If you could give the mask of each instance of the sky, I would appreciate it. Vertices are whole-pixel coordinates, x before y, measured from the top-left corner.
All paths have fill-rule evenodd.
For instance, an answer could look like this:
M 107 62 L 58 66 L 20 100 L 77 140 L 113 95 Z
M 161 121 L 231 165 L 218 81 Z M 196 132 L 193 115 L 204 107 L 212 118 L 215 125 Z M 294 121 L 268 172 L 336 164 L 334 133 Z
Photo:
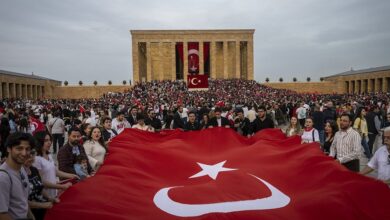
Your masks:
M 269 0 L 203 0 L 191 1 L 167 0 L 163 1 L 105 0 L 0 0 L 0 69 L 41 76 L 76 84 L 81 80 L 86 84 L 91 84 L 95 79 L 101 84 L 107 84 L 109 79 L 115 84 L 132 79 L 131 40 L 130 30 L 216 29 L 255 29 L 254 40 L 254 73 L 256 81 L 264 82 L 267 77 L 276 82 L 281 76 L 286 83 L 295 77 L 300 81 L 305 81 L 307 77 L 311 77 L 312 81 L 319 81 L 320 77 L 332 75 L 353 69 L 355 70 L 381 66 L 390 65 L 390 1 L 386 0 Z

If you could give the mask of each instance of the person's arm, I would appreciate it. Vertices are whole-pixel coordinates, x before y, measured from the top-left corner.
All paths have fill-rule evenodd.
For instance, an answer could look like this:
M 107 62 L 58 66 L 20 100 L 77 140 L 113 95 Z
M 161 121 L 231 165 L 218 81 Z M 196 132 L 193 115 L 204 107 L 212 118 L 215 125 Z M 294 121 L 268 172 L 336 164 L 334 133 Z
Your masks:
M 71 185 L 72 184 L 68 185 L 70 184 L 58 184 L 49 182 L 42 179 L 42 182 L 45 188 L 58 189 L 66 189 L 70 187 Z M 42 176 L 41 170 L 37 170 L 39 171 L 39 175 Z
M 360 170 L 360 174 L 365 175 L 371 173 L 373 170 L 374 172 L 374 169 L 368 166 L 366 166 L 361 172 Z
M 353 125 L 353 128 L 356 129 L 360 130 L 359 126 L 360 124 L 360 118 L 356 118 Z
M 88 142 L 85 142 L 83 146 L 86 154 L 88 158 L 89 164 L 95 169 L 97 165 L 98 161 L 97 159 L 96 161 L 96 159 L 92 157 L 93 147 L 94 149 L 94 143 L 93 145 L 90 141 L 86 141 Z
M 61 178 L 68 179 L 77 179 L 79 178 L 76 174 L 68 173 L 61 171 L 57 169 L 56 172 L 56 176 Z
M 320 142 L 319 135 L 319 131 L 316 129 L 314 133 L 314 138 L 315 142 L 321 143 Z
M 337 142 L 337 132 L 330 147 L 330 151 L 329 156 L 331 157 L 335 157 L 335 156 L 337 152 L 336 146 Z
M 0 220 L 13 220 L 9 214 L 8 213 L 8 212 L 4 213 L 0 213 Z
M 374 120 L 375 126 L 376 129 L 379 134 L 380 132 L 381 126 L 381 122 L 378 116 L 375 116 Z
M 36 208 L 44 209 L 48 209 L 52 208 L 53 204 L 52 202 L 40 202 L 32 201 L 28 201 L 28 203 L 29 207 L 33 209 Z

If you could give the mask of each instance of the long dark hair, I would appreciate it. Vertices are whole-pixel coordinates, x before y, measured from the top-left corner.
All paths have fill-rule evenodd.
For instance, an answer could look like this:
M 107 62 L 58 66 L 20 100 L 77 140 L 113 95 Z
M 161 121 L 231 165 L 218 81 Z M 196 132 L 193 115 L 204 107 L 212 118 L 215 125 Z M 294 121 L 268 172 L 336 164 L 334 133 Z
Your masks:
M 49 136 L 51 141 L 52 141 L 52 137 L 50 133 L 46 131 L 39 131 L 35 133 L 34 136 L 33 136 L 36 142 L 36 151 L 38 156 L 43 156 L 43 148 L 45 141 L 46 134 L 47 135 Z M 46 154 L 49 154 L 49 151 L 47 151 Z
M 365 111 L 365 108 L 363 107 L 359 107 L 361 108 L 358 108 L 356 115 L 355 120 L 358 118 L 363 119 L 361 114 L 364 109 Z
M 331 128 L 332 128 L 332 137 L 336 135 L 335 134 L 338 130 L 338 126 L 336 122 L 337 121 L 331 120 L 327 120 L 325 124 L 328 123 L 329 123 Z
M 93 130 L 97 129 L 101 132 L 101 136 L 98 141 L 103 147 L 107 152 L 107 148 L 104 141 L 102 133 L 102 129 L 100 127 L 96 126 L 94 127 L 92 127 L 89 135 L 88 136 L 87 140 L 91 141 L 92 139 L 93 141 L 92 136 Z

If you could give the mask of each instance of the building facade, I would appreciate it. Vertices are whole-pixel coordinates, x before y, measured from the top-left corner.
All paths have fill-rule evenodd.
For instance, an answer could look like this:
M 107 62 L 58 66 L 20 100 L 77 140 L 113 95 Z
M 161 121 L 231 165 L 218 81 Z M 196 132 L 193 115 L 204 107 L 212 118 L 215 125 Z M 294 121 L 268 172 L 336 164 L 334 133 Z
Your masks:
M 205 74 L 214 79 L 229 79 L 236 78 L 252 80 L 254 77 L 253 35 L 255 30 L 251 29 L 237 30 L 131 30 L 132 44 L 133 80 L 136 82 L 146 82 L 154 80 L 186 80 L 188 74 Z
M 0 70 L 0 99 L 11 98 L 37 99 L 47 98 L 51 98 L 53 94 L 53 89 L 57 86 L 61 86 L 61 81 L 54 80 L 39 76 L 35 75 L 30 75 L 24 74 L 8 71 Z
M 348 71 L 326 77 L 324 77 L 324 80 L 333 82 L 335 86 L 335 92 L 340 93 L 346 93 L 357 94 L 373 92 L 390 92 L 390 66 L 383 66 L 379 67 L 357 70 L 352 70 Z

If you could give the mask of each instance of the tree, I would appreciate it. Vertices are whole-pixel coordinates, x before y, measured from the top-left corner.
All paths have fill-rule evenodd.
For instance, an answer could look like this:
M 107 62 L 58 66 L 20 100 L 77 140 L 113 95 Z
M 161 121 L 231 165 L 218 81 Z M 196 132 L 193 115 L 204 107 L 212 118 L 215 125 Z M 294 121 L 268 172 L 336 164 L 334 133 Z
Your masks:
M 95 86 L 99 83 L 95 80 L 93 83 Z
M 308 81 L 306 82 L 309 82 L 311 81 L 311 78 L 309 77 L 308 76 L 306 80 Z
M 271 80 L 267 77 L 265 80 L 267 83 Z
M 80 79 L 79 84 L 81 87 L 83 84 L 83 83 Z
M 279 79 L 279 82 L 283 82 L 283 78 L 281 76 Z
M 293 82 L 297 82 L 297 78 L 295 77 L 293 77 Z
M 67 86 L 68 85 L 68 81 L 64 81 L 64 85 Z
M 124 85 L 126 85 L 127 81 L 125 80 L 123 80 L 122 83 Z
M 324 77 L 320 77 L 320 80 L 321 82 L 324 81 Z
M 108 85 L 112 85 L 112 81 L 110 79 L 108 82 Z

